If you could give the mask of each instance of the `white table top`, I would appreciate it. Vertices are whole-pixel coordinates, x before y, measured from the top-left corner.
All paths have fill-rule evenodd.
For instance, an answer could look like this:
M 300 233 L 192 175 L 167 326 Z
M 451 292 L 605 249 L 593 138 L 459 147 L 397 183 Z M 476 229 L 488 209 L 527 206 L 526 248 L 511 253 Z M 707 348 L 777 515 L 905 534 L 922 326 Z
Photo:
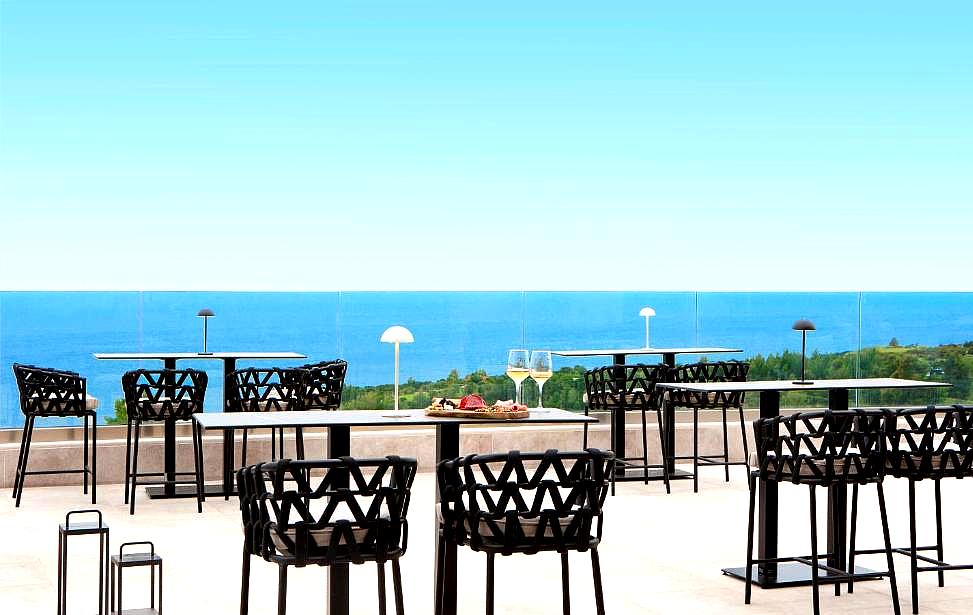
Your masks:
M 194 359 L 306 359 L 306 355 L 293 352 L 215 352 L 206 354 L 189 352 L 157 352 L 142 353 L 131 352 L 127 353 L 93 353 L 95 359 L 112 360 Z
M 530 417 L 519 419 L 458 418 L 427 416 L 424 409 L 399 410 L 315 411 L 287 411 L 195 413 L 192 418 L 204 429 L 287 427 L 338 426 L 425 426 L 443 424 L 476 424 L 480 425 L 503 424 L 539 424 L 548 423 L 577 424 L 598 421 L 579 412 L 573 412 L 552 408 L 530 408 Z
M 584 356 L 643 355 L 684 354 L 705 354 L 742 352 L 742 349 L 717 347 L 685 347 L 663 348 L 640 347 L 638 348 L 603 349 L 583 349 L 549 350 L 553 355 L 573 357 Z
M 670 383 L 655 383 L 658 388 L 705 392 L 746 392 L 847 389 L 904 389 L 946 387 L 953 386 L 948 383 L 911 380 L 895 378 L 853 378 L 851 379 L 821 379 L 812 381 L 811 384 L 797 384 L 789 380 L 732 382 Z

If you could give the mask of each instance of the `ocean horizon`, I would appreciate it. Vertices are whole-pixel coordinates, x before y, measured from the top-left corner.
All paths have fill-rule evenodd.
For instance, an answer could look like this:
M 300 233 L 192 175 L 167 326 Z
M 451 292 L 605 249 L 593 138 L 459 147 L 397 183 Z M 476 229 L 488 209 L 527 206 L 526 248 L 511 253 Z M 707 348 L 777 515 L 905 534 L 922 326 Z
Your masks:
M 652 346 L 724 346 L 744 349 L 725 358 L 743 358 L 800 349 L 800 336 L 790 329 L 797 318 L 810 318 L 818 327 L 808 338 L 809 353 L 843 352 L 887 344 L 894 338 L 900 345 L 935 345 L 973 341 L 973 293 L 891 293 L 549 292 L 24 292 L 4 291 L 0 295 L 0 427 L 20 427 L 23 421 L 10 364 L 28 363 L 78 371 L 88 379 L 88 392 L 100 400 L 99 417 L 113 415 L 113 400 L 121 398 L 120 376 L 129 369 L 162 367 L 159 361 L 96 361 L 93 352 L 200 352 L 203 325 L 195 313 L 207 306 L 217 315 L 209 321 L 209 351 L 293 351 L 307 355 L 309 362 L 339 357 L 349 361 L 348 384 L 365 386 L 392 382 L 392 348 L 378 341 L 383 330 L 394 323 L 412 330 L 416 342 L 401 349 L 401 379 L 441 379 L 454 369 L 463 374 L 482 369 L 492 374 L 503 373 L 509 348 L 546 349 L 635 347 L 644 345 L 644 320 L 637 314 L 643 306 L 652 306 L 658 314 L 650 320 Z M 209 396 L 209 408 L 221 398 L 221 361 L 195 360 L 179 364 L 207 370 L 216 386 Z M 555 367 L 604 365 L 607 357 L 579 360 L 555 357 Z M 305 361 L 253 361 L 253 365 L 294 365 Z

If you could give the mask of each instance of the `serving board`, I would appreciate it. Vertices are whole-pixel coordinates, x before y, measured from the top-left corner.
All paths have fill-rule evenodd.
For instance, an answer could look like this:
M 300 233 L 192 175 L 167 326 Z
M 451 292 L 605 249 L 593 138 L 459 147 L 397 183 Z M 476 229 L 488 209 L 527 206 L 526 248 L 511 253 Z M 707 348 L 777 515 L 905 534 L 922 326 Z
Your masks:
M 530 414 L 529 410 L 515 411 L 499 411 L 483 410 L 479 411 L 460 409 L 455 409 L 449 410 L 438 408 L 426 408 L 425 413 L 430 416 L 453 418 L 470 418 L 494 420 L 503 420 L 528 418 Z

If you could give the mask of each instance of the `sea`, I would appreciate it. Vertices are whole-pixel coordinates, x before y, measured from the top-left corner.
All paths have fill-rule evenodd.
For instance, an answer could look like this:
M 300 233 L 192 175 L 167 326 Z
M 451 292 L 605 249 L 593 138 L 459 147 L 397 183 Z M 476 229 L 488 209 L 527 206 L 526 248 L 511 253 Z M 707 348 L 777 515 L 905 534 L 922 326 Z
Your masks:
M 842 352 L 896 341 L 901 345 L 935 345 L 973 341 L 973 293 L 869 293 L 573 292 L 93 292 L 0 292 L 0 427 L 18 427 L 24 424 L 11 365 L 16 362 L 74 370 L 87 377 L 89 394 L 101 400 L 100 417 L 113 414 L 113 400 L 121 398 L 120 374 L 131 368 L 160 368 L 160 361 L 96 361 L 93 352 L 197 352 L 202 350 L 202 320 L 195 315 L 204 307 L 216 313 L 209 321 L 208 346 L 210 351 L 293 351 L 307 355 L 310 361 L 342 357 L 350 363 L 346 383 L 367 386 L 393 381 L 393 349 L 379 338 L 388 325 L 404 325 L 414 334 L 415 342 L 401 347 L 401 379 L 431 380 L 445 377 L 453 369 L 462 375 L 481 368 L 492 374 L 503 373 L 509 349 L 567 349 L 629 347 L 645 345 L 645 322 L 638 311 L 648 305 L 657 313 L 650 320 L 651 346 L 723 346 L 743 349 L 733 359 L 800 349 L 800 335 L 790 327 L 799 318 L 811 319 L 818 329 L 808 337 L 808 352 Z M 220 361 L 193 361 L 189 365 L 209 371 L 211 382 L 221 382 Z M 555 357 L 555 367 L 603 364 L 608 358 L 574 359 Z M 252 365 L 293 365 L 304 361 L 252 361 Z M 221 390 L 207 396 L 217 402 Z

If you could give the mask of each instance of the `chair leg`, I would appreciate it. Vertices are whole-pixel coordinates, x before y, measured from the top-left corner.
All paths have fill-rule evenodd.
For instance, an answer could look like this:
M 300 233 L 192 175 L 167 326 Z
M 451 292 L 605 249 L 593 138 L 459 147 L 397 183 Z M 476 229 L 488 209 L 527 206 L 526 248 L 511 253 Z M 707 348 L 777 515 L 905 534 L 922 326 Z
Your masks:
M 92 436 L 91 470 L 92 490 L 92 504 L 97 504 L 97 438 L 97 414 L 93 415 Z
M 723 445 L 723 456 L 725 475 L 725 482 L 729 482 L 729 466 L 728 443 L 727 411 L 725 405 L 722 409 L 722 423 Z
M 247 454 L 248 434 L 249 430 L 244 428 L 243 432 L 242 445 L 242 452 L 241 467 L 247 467 Z
M 570 585 L 569 572 L 568 553 L 564 551 L 561 555 L 562 585 L 562 609 L 563 615 L 570 615 L 571 610 L 570 605 Z
M 694 493 L 698 493 L 698 472 L 699 468 L 698 447 L 698 408 L 693 407 L 693 489 Z
M 815 485 L 810 485 L 810 516 L 811 538 L 812 598 L 813 611 L 814 615 L 820 615 L 819 592 L 819 571 L 818 566 L 817 531 Z
M 28 420 L 27 427 L 27 433 L 24 450 L 22 466 L 19 477 L 19 485 L 16 490 L 16 499 L 15 506 L 18 507 L 20 506 L 28 465 L 29 455 L 33 429 L 34 427 L 35 417 L 31 416 Z
M 642 431 L 642 460 L 643 468 L 644 484 L 648 486 L 648 464 L 647 441 L 646 411 L 643 406 L 641 413 Z
M 749 447 L 743 406 L 741 404 L 738 408 L 739 412 L 740 424 L 743 444 L 744 460 L 745 462 L 749 462 Z M 744 463 L 743 467 L 749 481 L 749 475 L 750 471 L 748 466 Z
M 192 424 L 193 436 L 193 450 L 196 491 L 196 496 L 198 513 L 202 513 L 202 505 L 204 494 L 204 484 L 202 478 L 202 474 L 201 461 L 200 457 L 201 453 L 200 436 L 198 426 L 194 423 Z
M 854 575 L 855 569 L 856 541 L 859 486 L 856 482 L 852 488 L 851 515 L 848 560 L 848 573 Z M 848 578 L 848 594 L 854 593 L 854 576 Z M 835 584 L 840 586 L 840 583 Z
M 494 601 L 495 591 L 495 554 L 491 553 L 487 553 L 486 593 L 486 602 L 485 611 L 486 615 L 494 615 L 495 607 Z
M 204 450 L 203 441 L 203 431 L 202 427 L 194 424 L 194 427 L 198 427 L 198 449 L 199 471 L 199 481 L 201 488 L 199 492 L 202 502 L 206 502 L 205 475 Z
M 305 459 L 304 439 L 303 434 L 303 427 L 296 427 L 296 451 L 297 459 L 301 460 Z
M 385 566 L 383 562 L 376 562 L 377 566 L 378 598 L 378 615 L 387 615 Z
M 877 483 L 877 487 L 885 550 L 888 568 L 888 573 L 890 584 L 890 588 L 893 605 L 893 611 L 894 615 L 900 615 L 900 608 L 897 589 L 897 582 L 895 572 L 890 536 L 884 492 L 883 483 Z
M 135 509 L 136 495 L 138 472 L 138 459 L 141 423 L 136 421 L 135 425 L 134 446 L 132 454 L 131 488 L 130 493 L 130 515 L 134 515 Z
M 908 495 L 909 499 L 910 529 L 910 566 L 912 609 L 914 615 L 918 615 L 919 611 L 918 606 L 919 599 L 918 590 L 918 570 L 916 524 L 915 485 L 915 480 L 910 479 Z
M 600 562 L 600 558 L 597 549 L 592 547 L 591 552 L 592 568 L 596 606 L 596 615 L 605 615 L 604 599 L 602 581 Z
M 130 495 L 129 491 L 130 483 L 131 459 L 132 433 L 132 421 L 129 420 L 127 427 L 126 446 L 124 492 L 124 503 L 128 505 Z
M 90 451 L 89 446 L 89 417 L 86 415 L 82 417 L 83 427 L 83 465 L 82 469 L 83 483 L 83 494 L 87 495 L 89 488 L 89 478 L 88 474 L 89 466 L 89 455 Z
M 663 417 L 662 408 L 656 410 L 658 430 L 660 439 L 660 446 L 662 465 L 663 479 L 667 494 L 671 494 L 670 477 L 668 466 L 668 462 L 670 454 L 667 447 L 665 435 L 663 428 Z
M 241 594 L 240 599 L 240 615 L 248 615 L 249 607 L 249 592 L 250 570 L 250 554 L 244 547 L 242 562 Z
M 588 447 L 588 436 L 589 426 L 587 422 L 583 424 L 583 431 L 582 450 L 586 450 Z M 589 418 L 589 409 L 587 405 L 585 405 L 584 412 L 585 418 Z
M 402 589 L 400 563 L 398 558 L 392 560 L 393 585 L 396 613 L 396 615 L 404 615 L 404 602 Z
M 276 454 L 277 448 L 276 440 L 277 432 L 276 428 L 271 428 L 271 461 L 276 461 L 277 458 Z
M 287 565 L 279 565 L 279 572 L 278 595 L 278 615 L 286 615 L 287 582 Z
M 618 473 L 618 469 L 619 465 L 625 463 L 616 458 L 614 462 L 615 468 L 612 473 L 611 482 L 611 494 L 613 497 L 616 493 L 616 477 Z M 614 413 L 619 410 L 613 407 L 610 411 L 610 433 L 609 437 L 610 441 L 613 447 L 615 440 L 615 420 Z
M 445 539 L 440 526 L 437 530 L 439 535 L 438 546 L 436 557 L 435 603 L 434 606 L 434 615 L 441 615 L 443 608 L 444 570 L 444 565 L 446 549 Z
M 749 503 L 747 539 L 747 550 L 745 580 L 745 604 L 750 604 L 751 598 L 753 567 L 753 540 L 754 528 L 755 506 L 756 480 L 756 475 L 748 475 Z
M 28 417 L 25 422 L 22 432 L 22 439 L 17 463 L 14 484 L 11 495 L 12 499 L 17 497 L 21 472 L 25 469 L 24 462 L 25 451 L 27 450 L 26 441 L 27 443 L 28 425 L 31 419 Z
M 937 533 L 937 558 L 940 563 L 944 560 L 943 534 L 942 525 L 942 509 L 941 480 L 937 478 L 934 482 L 935 496 L 936 527 Z M 938 581 L 939 587 L 944 587 L 944 571 L 940 570 L 938 573 Z

